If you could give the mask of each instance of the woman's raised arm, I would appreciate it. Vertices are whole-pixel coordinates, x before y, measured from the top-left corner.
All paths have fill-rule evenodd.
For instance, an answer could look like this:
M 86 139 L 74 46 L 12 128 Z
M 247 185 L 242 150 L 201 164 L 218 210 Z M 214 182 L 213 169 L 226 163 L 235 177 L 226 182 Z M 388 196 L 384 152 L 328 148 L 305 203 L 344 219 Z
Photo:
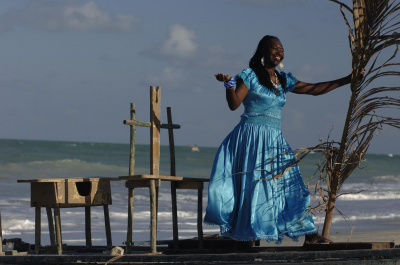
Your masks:
M 249 90 L 247 86 L 243 83 L 242 79 L 238 78 L 236 81 L 236 89 L 232 88 L 227 88 L 226 91 L 226 99 L 229 107 L 232 111 L 237 109 L 241 104 L 246 96 Z M 231 80 L 231 76 L 224 74 L 219 73 L 215 75 L 215 76 L 218 81 L 223 82 Z

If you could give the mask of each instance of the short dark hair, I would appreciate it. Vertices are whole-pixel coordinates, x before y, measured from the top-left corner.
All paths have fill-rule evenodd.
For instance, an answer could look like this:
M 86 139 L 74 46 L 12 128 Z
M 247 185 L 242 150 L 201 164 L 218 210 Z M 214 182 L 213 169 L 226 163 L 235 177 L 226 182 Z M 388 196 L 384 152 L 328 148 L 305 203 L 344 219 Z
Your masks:
M 254 71 L 257 76 L 260 83 L 262 85 L 273 91 L 275 90 L 274 86 L 273 85 L 269 74 L 262 64 L 261 63 L 261 58 L 263 58 L 270 45 L 270 40 L 275 39 L 280 40 L 275 36 L 266 35 L 261 39 L 253 56 L 250 60 L 249 63 L 249 67 Z M 286 80 L 279 72 L 275 70 L 276 73 L 281 84 L 282 88 L 286 89 Z

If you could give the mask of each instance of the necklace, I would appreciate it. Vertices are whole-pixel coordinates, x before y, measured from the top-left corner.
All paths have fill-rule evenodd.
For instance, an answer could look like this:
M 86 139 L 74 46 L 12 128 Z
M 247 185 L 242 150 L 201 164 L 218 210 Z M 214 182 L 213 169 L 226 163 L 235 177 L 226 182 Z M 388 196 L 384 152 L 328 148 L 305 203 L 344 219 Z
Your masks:
M 275 92 L 274 90 L 274 92 L 278 97 L 280 94 L 280 92 L 278 88 L 279 84 L 279 80 L 275 71 L 274 70 L 275 79 L 275 83 L 272 79 L 270 74 L 271 83 L 273 84 Z

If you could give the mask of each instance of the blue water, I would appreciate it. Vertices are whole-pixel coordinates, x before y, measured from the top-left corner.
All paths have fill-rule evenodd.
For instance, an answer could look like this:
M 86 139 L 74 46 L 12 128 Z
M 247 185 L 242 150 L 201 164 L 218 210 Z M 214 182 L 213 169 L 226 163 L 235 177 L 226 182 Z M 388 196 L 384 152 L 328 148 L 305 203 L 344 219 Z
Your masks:
M 30 207 L 30 184 L 16 183 L 18 179 L 87 177 L 91 176 L 112 177 L 128 175 L 129 145 L 121 144 L 18 140 L 0 140 L 0 208 L 2 217 L 3 233 L 5 238 L 19 237 L 28 242 L 34 243 L 34 209 Z M 400 218 L 400 155 L 368 154 L 362 165 L 362 169 L 357 169 L 343 185 L 341 192 L 347 194 L 339 197 L 337 205 L 339 214 L 335 216 L 332 232 L 365 231 L 374 230 L 397 229 Z M 200 147 L 200 152 L 192 152 L 191 147 L 179 146 L 176 150 L 176 171 L 178 176 L 201 178 L 208 178 L 217 148 Z M 113 203 L 110 207 L 111 226 L 114 245 L 121 245 L 126 238 L 127 214 L 127 190 L 121 181 L 112 182 L 112 195 Z M 181 238 L 196 236 L 197 191 L 178 190 L 179 232 Z M 63 242 L 69 244 L 84 244 L 84 210 L 79 208 L 61 209 L 63 234 Z M 134 241 L 145 241 L 149 239 L 149 198 L 147 189 L 136 189 L 135 194 L 135 208 Z M 158 239 L 172 239 L 172 221 L 169 185 L 165 185 L 160 188 Z M 105 239 L 103 212 L 102 207 L 94 207 L 92 214 L 92 233 L 94 245 L 104 245 Z M 320 158 L 320 154 L 311 154 L 299 164 L 305 181 L 310 181 L 309 189 L 313 193 L 315 178 L 311 179 L 316 169 L 316 165 Z M 137 145 L 136 150 L 136 162 L 135 173 L 140 174 L 149 173 L 149 145 Z M 161 146 L 161 174 L 170 175 L 168 146 Z M 43 244 L 49 244 L 45 211 L 42 210 L 42 240 Z M 315 223 L 322 227 L 323 217 L 322 213 L 315 213 Z M 218 233 L 217 227 L 204 226 L 205 233 Z M 207 206 L 207 186 L 203 195 L 203 206 Z M 313 202 L 316 203 L 317 197 L 313 197 Z

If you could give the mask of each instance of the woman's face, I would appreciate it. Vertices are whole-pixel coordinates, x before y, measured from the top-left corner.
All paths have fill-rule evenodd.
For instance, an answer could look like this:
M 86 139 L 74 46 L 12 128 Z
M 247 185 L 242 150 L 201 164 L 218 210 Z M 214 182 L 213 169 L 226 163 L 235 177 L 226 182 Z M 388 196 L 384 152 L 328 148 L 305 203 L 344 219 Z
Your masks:
M 284 51 L 283 47 L 279 39 L 272 38 L 274 39 L 270 39 L 269 44 L 269 46 L 264 57 L 265 62 L 265 66 L 275 67 L 277 66 L 283 61 L 284 57 Z

